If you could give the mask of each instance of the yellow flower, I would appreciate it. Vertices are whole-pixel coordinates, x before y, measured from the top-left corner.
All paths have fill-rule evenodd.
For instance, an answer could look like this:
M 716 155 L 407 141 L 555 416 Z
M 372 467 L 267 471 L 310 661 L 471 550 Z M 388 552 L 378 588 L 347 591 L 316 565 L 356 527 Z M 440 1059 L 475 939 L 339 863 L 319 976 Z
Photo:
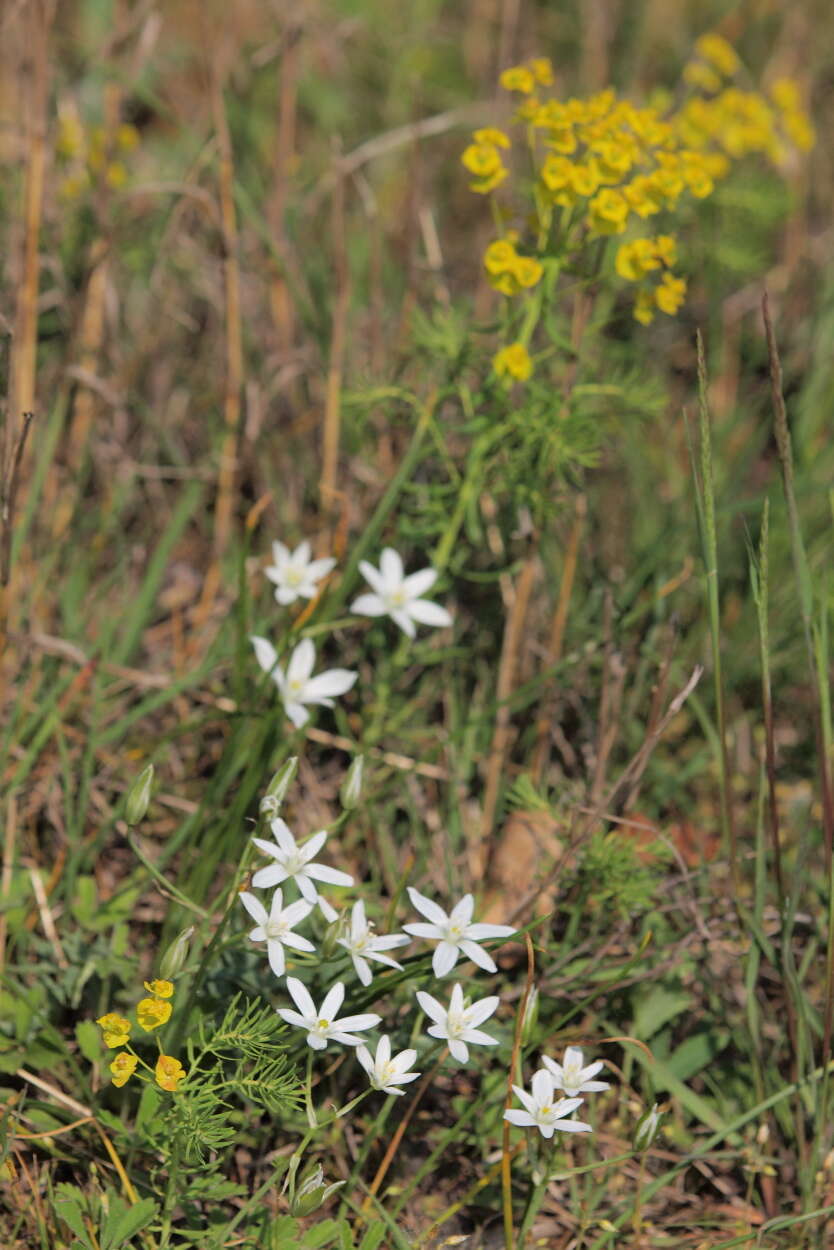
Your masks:
M 509 149 L 510 145 L 510 140 L 506 133 L 498 128 L 489 127 L 476 130 L 473 135 L 473 139 L 477 145 L 491 145 L 497 148 Z
M 542 57 L 532 59 L 529 63 L 529 67 L 536 82 L 544 86 L 549 86 L 553 85 L 554 79 L 552 64 L 549 58 Z
M 655 314 L 654 294 L 651 290 L 644 288 L 637 293 L 634 306 L 633 314 L 636 319 L 644 325 L 648 325 L 653 321 Z
M 534 257 L 518 256 L 512 267 L 511 271 L 520 287 L 530 288 L 538 284 L 543 274 L 543 265 Z
M 701 57 L 726 77 L 730 77 L 738 70 L 740 63 L 737 54 L 730 44 L 721 36 L 715 33 L 707 33 L 696 41 L 695 50 Z
M 607 188 L 598 193 L 590 202 L 589 209 L 589 227 L 598 234 L 614 234 L 624 232 L 629 212 L 629 206 L 624 196 L 618 191 Z
M 106 1047 L 111 1048 L 117 1048 L 125 1045 L 129 1039 L 131 1024 L 129 1020 L 115 1013 L 107 1013 L 96 1021 L 103 1030 L 103 1040 Z
M 108 164 L 105 171 L 105 181 L 111 188 L 117 190 L 124 186 L 127 180 L 127 171 L 123 163 L 119 161 L 113 161 Z
M 155 1069 L 155 1076 L 156 1082 L 161 1088 L 171 1092 L 176 1092 L 178 1085 L 185 1077 L 186 1073 L 178 1059 L 162 1054 L 157 1061 Z
M 116 144 L 119 149 L 126 152 L 135 149 L 140 140 L 140 135 L 136 127 L 128 123 L 124 123 L 118 126 L 116 134 Z
M 536 82 L 533 72 L 525 66 L 515 66 L 507 69 L 502 72 L 499 78 L 500 86 L 507 90 L 519 92 L 526 95 L 532 94 Z
M 676 263 L 677 255 L 675 238 L 670 235 L 659 235 L 652 240 L 656 257 L 664 264 L 668 266 L 672 266 Z
M 494 175 L 502 166 L 500 154 L 494 143 L 478 142 L 470 145 L 465 149 L 461 157 L 461 161 L 468 170 L 479 179 L 488 178 Z
M 517 295 L 521 288 L 513 272 L 508 270 L 496 275 L 490 276 L 490 283 L 494 289 L 507 296 Z
M 623 244 L 619 247 L 615 260 L 615 268 L 620 277 L 630 281 L 638 281 L 649 271 L 659 268 L 660 262 L 657 255 L 654 241 L 647 238 L 641 238 Z
M 138 1003 L 136 1011 L 139 1024 L 146 1031 L 151 1031 L 165 1024 L 172 1014 L 172 1003 L 153 998 L 145 998 Z
M 172 997 L 174 990 L 174 984 L 170 981 L 157 979 L 151 982 L 143 982 L 144 988 L 150 993 L 160 998 L 166 999 Z
M 577 149 L 577 141 L 571 124 L 561 125 L 550 125 L 548 137 L 546 141 L 549 147 L 553 148 L 556 152 L 566 155 L 572 154 Z
M 781 78 L 773 82 L 770 88 L 770 95 L 777 107 L 786 112 L 797 110 L 801 107 L 799 90 L 796 82 L 788 78 Z
M 706 198 L 714 191 L 714 182 L 703 163 L 699 162 L 698 164 L 688 164 L 684 169 L 684 176 L 688 190 L 697 198 Z
M 686 279 L 677 278 L 667 271 L 655 291 L 655 299 L 658 309 L 669 315 L 674 315 L 678 310 L 684 299 L 686 290 Z
M 617 140 L 601 142 L 595 145 L 595 152 L 598 162 L 600 180 L 605 183 L 619 183 L 632 166 L 632 156 L 626 145 Z
M 598 190 L 600 183 L 600 172 L 596 161 L 593 157 L 586 162 L 573 165 L 571 170 L 570 183 L 573 190 L 577 195 L 587 198 L 594 194 Z
M 687 64 L 683 71 L 683 79 L 691 86 L 699 88 L 707 92 L 714 93 L 720 90 L 722 85 L 722 78 L 711 66 L 699 61 L 694 61 Z
M 787 113 L 783 119 L 783 124 L 790 139 L 801 151 L 810 151 L 814 146 L 816 139 L 816 134 L 813 126 L 807 116 L 801 111 Z
M 518 258 L 514 245 L 508 238 L 494 240 L 487 248 L 483 258 L 484 267 L 491 274 L 499 274 L 513 267 Z
M 530 376 L 533 368 L 532 361 L 526 348 L 522 343 L 516 342 L 500 350 L 493 358 L 493 368 L 498 377 L 503 378 L 508 377 L 520 381 L 526 381 Z
M 112 1083 L 118 1087 L 122 1087 L 132 1075 L 138 1063 L 138 1057 L 124 1051 L 116 1055 L 109 1067 L 112 1074 Z
M 565 157 L 549 152 L 541 168 L 541 178 L 548 190 L 555 192 L 560 191 L 570 186 L 573 164 Z
M 663 206 L 663 198 L 651 178 L 645 175 L 639 175 L 622 188 L 622 192 L 632 210 L 639 216 L 645 218 L 659 212 Z

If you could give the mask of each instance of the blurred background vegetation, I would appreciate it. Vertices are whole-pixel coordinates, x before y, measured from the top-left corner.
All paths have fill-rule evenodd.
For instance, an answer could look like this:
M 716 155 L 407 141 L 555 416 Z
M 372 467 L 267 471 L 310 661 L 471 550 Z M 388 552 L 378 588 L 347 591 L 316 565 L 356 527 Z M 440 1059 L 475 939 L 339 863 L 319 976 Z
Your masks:
M 583 1033 L 634 1031 L 666 1066 L 651 1079 L 624 1066 L 643 1098 L 696 1090 L 678 1110 L 670 1150 L 739 1115 L 752 1088 L 761 1096 L 810 1070 L 821 1034 L 827 881 L 814 758 L 816 690 L 809 679 L 774 435 L 761 295 L 769 290 L 794 442 L 797 497 L 823 634 L 830 600 L 834 384 L 834 154 L 834 16 L 824 2 L 701 3 L 690 0 L 428 0 L 279 1 L 9 0 L 0 16 L 0 365 L 6 377 L 5 469 L 26 411 L 35 414 L 22 459 L 0 623 L 0 780 L 5 853 L 0 920 L 0 1061 L 7 1101 L 21 1098 L 21 1068 L 45 1071 L 86 1104 L 104 1080 L 77 1028 L 135 979 L 130 949 L 149 961 L 189 918 L 156 889 L 123 840 L 122 796 L 135 772 L 153 757 L 161 784 L 145 840 L 149 855 L 200 906 L 215 907 L 271 769 L 289 752 L 289 736 L 253 675 L 246 634 L 273 628 L 274 606 L 259 571 L 271 539 L 323 535 L 346 557 L 396 483 L 379 535 L 427 557 L 442 547 L 467 448 L 455 430 L 398 480 L 415 421 L 405 393 L 427 406 L 474 341 L 495 346 L 495 300 L 480 263 L 495 228 L 459 162 L 471 129 L 507 121 L 499 70 L 532 55 L 552 58 L 560 95 L 612 86 L 640 102 L 674 90 L 699 34 L 719 30 L 739 53 L 752 84 L 795 78 L 821 139 L 781 175 L 751 163 L 738 171 L 687 221 L 680 246 L 691 288 L 680 314 L 644 329 L 618 307 L 606 335 L 606 369 L 628 380 L 628 404 L 596 402 L 602 446 L 591 467 L 555 476 L 527 611 L 513 617 L 529 548 L 523 507 L 500 508 L 487 490 L 473 500 L 446 560 L 460 619 L 454 642 L 422 643 L 414 667 L 381 661 L 378 634 L 329 642 L 330 659 L 361 668 L 365 715 L 338 709 L 306 737 L 295 810 L 304 832 L 332 820 L 344 770 L 354 748 L 372 751 L 371 802 L 343 834 L 343 862 L 392 896 L 412 863 L 441 889 L 486 886 L 498 914 L 537 886 L 535 863 L 515 879 L 505 863 L 523 855 L 518 812 L 558 860 L 581 813 L 616 795 L 612 824 L 597 820 L 561 877 L 553 939 L 578 945 L 548 972 L 553 1001 L 581 993 Z M 696 329 L 704 335 L 712 429 L 727 746 L 743 881 L 734 885 L 719 834 L 717 708 L 705 680 L 624 793 L 615 783 L 695 664 L 712 662 L 689 443 L 697 434 Z M 763 728 L 756 610 L 748 572 L 766 498 L 770 501 L 770 636 L 780 808 L 793 914 L 784 965 L 759 985 L 732 908 L 739 893 L 772 938 L 782 925 L 772 879 L 759 880 Z M 709 1207 L 722 1236 L 797 1207 L 817 1184 L 808 1106 L 771 1124 L 767 1148 L 751 1129 L 734 1158 L 718 1164 Z M 610 994 L 593 979 L 591 953 L 604 943 L 624 967 L 650 932 L 657 944 Z M 258 986 L 252 969 L 233 962 L 213 971 L 207 1003 Z M 783 1025 L 788 981 L 806 1004 L 807 1046 L 798 1060 Z M 678 1189 L 654 1218 L 694 1226 L 689 1192 Z M 22 1189 L 7 1198 L 16 1245 L 29 1245 Z M 56 1143 L 32 1154 L 34 1173 L 73 1161 Z M 30 1128 L 57 1125 L 49 1099 L 29 1105 Z M 508 665 L 507 620 L 523 630 Z M 564 1003 L 543 1018 L 546 1029 L 564 1026 Z M 502 776 L 488 796 L 497 739 Z M 541 763 L 541 705 L 550 737 Z

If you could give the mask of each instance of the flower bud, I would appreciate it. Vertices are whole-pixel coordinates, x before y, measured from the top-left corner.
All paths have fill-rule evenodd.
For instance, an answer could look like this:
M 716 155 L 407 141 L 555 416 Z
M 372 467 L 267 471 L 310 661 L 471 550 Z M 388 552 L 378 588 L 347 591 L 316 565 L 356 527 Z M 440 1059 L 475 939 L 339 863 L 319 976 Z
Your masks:
M 274 819 L 278 814 L 287 792 L 296 774 L 298 762 L 298 757 L 291 757 L 273 776 L 259 807 L 260 815 L 267 820 Z
M 311 1214 L 324 1204 L 333 1192 L 343 1185 L 344 1181 L 337 1182 L 329 1185 L 324 1184 L 324 1175 L 321 1165 L 316 1165 L 306 1172 L 291 1198 L 290 1205 L 290 1212 L 295 1217 L 304 1217 Z
M 357 755 L 353 760 L 346 774 L 340 790 L 340 798 L 343 809 L 349 810 L 357 806 L 360 801 L 362 792 L 364 767 L 364 759 L 363 755 Z
M 525 1047 L 529 1045 L 538 1020 L 539 996 L 538 988 L 533 984 L 525 1004 L 521 1027 L 521 1044 Z
M 633 1136 L 633 1149 L 642 1152 L 648 1149 L 657 1137 L 659 1131 L 661 1116 L 656 1103 L 638 1120 Z
M 146 814 L 149 804 L 154 773 L 154 768 L 152 764 L 148 764 L 136 778 L 128 791 L 125 816 L 128 826 L 134 826 L 139 824 Z
M 160 963 L 160 976 L 163 981 L 170 981 L 181 971 L 188 956 L 190 940 L 194 932 L 194 926 L 192 925 L 180 933 L 176 939 L 169 945 Z

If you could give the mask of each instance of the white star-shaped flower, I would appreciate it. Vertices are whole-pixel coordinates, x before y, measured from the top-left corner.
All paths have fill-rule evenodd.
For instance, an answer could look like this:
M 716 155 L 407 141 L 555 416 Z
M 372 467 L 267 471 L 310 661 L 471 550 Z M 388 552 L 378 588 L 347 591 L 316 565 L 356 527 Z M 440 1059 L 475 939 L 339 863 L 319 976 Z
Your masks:
M 466 894 L 448 915 L 442 908 L 412 887 L 408 887 L 408 893 L 414 907 L 432 923 L 420 923 L 403 925 L 404 931 L 413 936 L 439 941 L 432 960 L 433 971 L 438 978 L 445 976 L 454 966 L 461 952 L 486 971 L 493 972 L 497 970 L 495 962 L 477 943 L 490 938 L 507 937 L 515 932 L 514 928 L 503 925 L 471 923 L 474 905 L 472 894 Z
M 434 1022 L 427 1031 L 431 1037 L 447 1040 L 450 1052 L 458 1062 L 465 1063 L 468 1059 L 468 1043 L 484 1045 L 498 1045 L 498 1040 L 484 1033 L 477 1027 L 494 1013 L 500 1001 L 498 996 L 489 996 L 465 1007 L 461 984 L 455 984 L 452 991 L 449 1007 L 445 1008 L 440 1002 L 424 991 L 417 991 L 416 997 L 422 1009 Z
M 300 847 L 285 822 L 280 817 L 269 822 L 274 842 L 254 837 L 253 842 L 263 853 L 272 857 L 276 862 L 254 872 L 251 884 L 257 888 L 270 888 L 290 879 L 294 880 L 302 896 L 312 905 L 318 903 L 326 918 L 330 921 L 337 919 L 337 913 L 318 892 L 315 882 L 319 881 L 334 885 L 349 886 L 354 882 L 350 874 L 312 861 L 325 844 L 328 835 L 326 831 L 319 831 L 313 835 Z
M 312 910 L 314 904 L 302 899 L 283 909 L 282 891 L 278 889 L 274 894 L 269 912 L 255 895 L 244 891 L 239 894 L 240 900 L 257 925 L 248 935 L 252 941 L 266 941 L 269 963 L 276 976 L 281 977 L 285 972 L 284 946 L 309 953 L 315 953 L 315 948 L 311 942 L 292 931 Z
M 406 1049 L 392 1058 L 390 1037 L 382 1036 L 378 1043 L 374 1058 L 363 1044 L 356 1049 L 357 1058 L 367 1073 L 372 1087 L 384 1093 L 395 1095 L 403 1095 L 405 1091 L 396 1087 L 414 1081 L 420 1076 L 419 1072 L 408 1070 L 416 1059 L 417 1053 L 415 1049 Z
M 277 653 L 273 645 L 265 638 L 251 635 L 250 640 L 253 645 L 258 663 L 263 670 L 270 674 L 278 687 L 287 716 L 297 728 L 302 727 L 310 717 L 305 705 L 334 706 L 333 699 L 349 691 L 356 681 L 358 673 L 344 669 L 330 669 L 313 677 L 312 672 L 315 662 L 315 647 L 310 639 L 302 639 L 293 650 L 286 671 L 277 663 Z
M 367 962 L 368 958 L 397 969 L 401 969 L 401 965 L 391 958 L 381 952 L 409 944 L 410 938 L 404 934 L 378 935 L 373 934 L 373 925 L 366 920 L 364 905 L 363 901 L 357 901 L 352 907 L 350 935 L 336 940 L 350 953 L 357 974 L 362 984 L 366 986 L 370 985 L 372 980 L 372 972 Z
M 353 1047 L 361 1044 L 363 1039 L 352 1030 L 364 1031 L 381 1022 L 381 1016 L 372 1013 L 336 1018 L 344 998 L 345 991 L 343 983 L 337 983 L 329 990 L 318 1010 L 310 994 L 299 978 L 287 977 L 287 988 L 299 1011 L 283 1008 L 276 1009 L 285 1022 L 307 1029 L 307 1045 L 316 1050 L 324 1050 L 331 1039 Z
M 388 615 L 410 638 L 416 635 L 415 622 L 440 627 L 451 625 L 453 617 L 445 608 L 421 597 L 436 581 L 438 575 L 435 569 L 427 568 L 405 577 L 401 556 L 390 547 L 382 551 L 379 570 L 366 561 L 360 561 L 359 568 L 374 593 L 360 595 L 354 602 L 351 610 L 357 614 L 374 617 Z
M 551 1138 L 556 1130 L 577 1133 L 593 1131 L 588 1123 L 567 1118 L 584 1102 L 581 1098 L 554 1099 L 554 1084 L 552 1075 L 544 1069 L 539 1069 L 532 1078 L 532 1094 L 528 1094 L 523 1088 L 514 1085 L 513 1090 L 524 1106 L 524 1110 L 505 1110 L 504 1119 L 519 1127 L 537 1127 L 544 1138 Z
M 561 1064 L 546 1056 L 542 1056 L 542 1062 L 553 1078 L 555 1088 L 562 1091 L 571 1098 L 586 1092 L 595 1092 L 608 1088 L 608 1082 L 598 1081 L 591 1079 L 605 1067 L 602 1061 L 597 1061 L 587 1066 L 583 1066 L 583 1053 L 580 1048 L 568 1046 Z
M 310 599 L 315 597 L 318 588 L 317 584 L 335 567 L 336 561 L 333 557 L 311 560 L 311 545 L 305 540 L 292 552 L 283 544 L 277 541 L 272 543 L 273 564 L 264 570 L 266 576 L 276 586 L 275 599 L 280 604 L 289 606 L 299 598 Z

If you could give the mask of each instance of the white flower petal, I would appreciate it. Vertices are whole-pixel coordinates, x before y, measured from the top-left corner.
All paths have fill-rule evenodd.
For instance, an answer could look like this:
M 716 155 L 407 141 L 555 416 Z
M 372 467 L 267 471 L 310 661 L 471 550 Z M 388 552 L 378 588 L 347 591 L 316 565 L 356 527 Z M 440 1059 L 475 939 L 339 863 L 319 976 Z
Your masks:
M 483 1045 L 498 1045 L 499 1041 L 491 1036 L 478 1029 L 472 1028 L 466 1028 L 460 1036 L 466 1041 L 474 1044 Z
M 294 649 L 287 668 L 286 678 L 288 683 L 306 683 L 312 672 L 315 662 L 315 648 L 311 639 L 303 638 Z
M 378 617 L 387 614 L 388 610 L 384 602 L 378 595 L 366 593 L 358 597 L 351 605 L 351 610 L 354 614 L 371 617 Z
M 321 1017 L 335 1022 L 335 1018 L 344 1000 L 345 992 L 344 983 L 338 982 L 331 987 L 321 1005 L 320 1012 Z
M 282 941 L 284 945 L 292 949 L 308 953 L 315 953 L 315 946 L 307 939 L 299 935 L 292 932 L 287 932 L 282 936 Z
M 554 1123 L 554 1127 L 564 1132 L 584 1133 L 592 1131 L 592 1126 L 584 1122 L 569 1120 L 559 1120 Z
M 277 1008 L 277 1014 L 286 1022 L 299 1027 L 309 1028 L 310 1020 L 304 1016 L 290 1009 L 282 1008 Z
M 262 925 L 266 923 L 268 919 L 268 914 L 266 909 L 260 901 L 260 900 L 250 893 L 244 891 L 239 893 L 238 897 L 251 917 L 257 924 Z
M 540 1106 L 548 1105 L 552 1103 L 553 1099 L 553 1079 L 550 1073 L 543 1068 L 536 1071 L 532 1078 L 531 1085 L 532 1093 L 533 1097 Z
M 380 571 L 367 561 L 363 560 L 359 562 L 359 570 L 372 588 L 379 596 L 383 596 L 386 592 L 387 588 L 383 577 Z
M 455 1059 L 462 1064 L 468 1062 L 468 1049 L 465 1043 L 458 1039 L 450 1039 L 448 1043 L 450 1052 Z
M 416 629 L 410 613 L 410 606 L 409 609 L 395 609 L 390 612 L 391 618 L 408 637 L 413 639 L 416 635 Z
M 466 1016 L 467 1025 L 475 1026 L 480 1025 L 494 1013 L 500 1002 L 499 996 L 489 996 L 474 1003 L 467 1009 Z
M 306 724 L 309 719 L 309 714 L 303 704 L 289 700 L 284 700 L 284 708 L 286 716 L 296 728 L 301 728 Z
M 343 669 L 334 669 L 326 671 L 307 681 L 303 693 L 303 700 L 308 703 L 319 703 L 328 698 L 341 696 L 352 688 L 358 677 L 358 672 Z
M 431 1019 L 437 1023 L 445 1024 L 447 1017 L 447 1011 L 435 998 L 424 991 L 417 991 L 416 996 L 418 1003 L 425 1014 Z
M 400 586 L 403 581 L 404 570 L 402 559 L 395 549 L 387 547 L 382 550 L 380 561 L 380 570 L 387 588 Z
M 439 978 L 446 976 L 452 969 L 457 961 L 459 951 L 457 946 L 447 941 L 441 941 L 435 949 L 432 962 L 434 974 Z
M 283 977 L 285 972 L 285 958 L 282 944 L 278 941 L 270 938 L 267 942 L 267 949 L 268 959 L 271 969 L 278 978 Z
M 453 618 L 448 610 L 429 600 L 419 599 L 409 602 L 408 611 L 412 619 L 419 623 L 435 627 L 446 627 L 452 625 Z
M 526 1111 L 511 1109 L 504 1112 L 504 1119 L 519 1127 L 530 1127 L 537 1126 L 537 1121 L 534 1117 Z
M 449 923 L 462 929 L 469 927 L 471 921 L 474 908 L 474 897 L 470 894 L 466 894 L 453 908 L 449 916 Z
M 305 874 L 317 880 L 322 881 L 332 885 L 353 886 L 353 877 L 348 873 L 319 864 L 311 864 L 306 865 Z
M 413 906 L 423 915 L 434 924 L 444 926 L 448 923 L 449 918 L 446 912 L 433 901 L 420 893 L 412 887 L 408 887 L 408 894 Z
M 414 937 L 419 937 L 428 940 L 434 940 L 439 941 L 444 939 L 444 929 L 439 926 L 425 923 L 413 923 L 402 925 L 405 933 Z
M 287 874 L 285 870 L 281 865 L 276 863 L 267 866 L 256 871 L 252 877 L 251 884 L 256 888 L 270 888 L 281 883 L 287 879 Z
M 318 893 L 313 882 L 304 870 L 295 875 L 294 879 L 301 893 L 306 901 L 313 905 L 320 901 Z
M 307 1020 L 316 1018 L 316 1009 L 312 997 L 304 984 L 298 978 L 288 977 L 286 981 L 287 990 L 301 1013 Z
M 469 925 L 467 933 L 467 937 L 479 942 L 487 939 L 511 936 L 518 931 L 510 926 L 477 923 Z
M 250 641 L 254 647 L 256 659 L 259 665 L 266 673 L 272 673 L 277 661 L 277 653 L 273 645 L 265 638 L 258 636 L 250 636 Z
M 404 578 L 402 588 L 409 600 L 420 598 L 433 586 L 437 579 L 438 573 L 434 568 L 426 568 Z
M 364 1031 L 373 1027 L 381 1022 L 382 1017 L 375 1013 L 366 1013 L 358 1015 L 345 1017 L 333 1021 L 333 1025 L 338 1028 L 340 1032 L 349 1031 Z
M 492 973 L 497 972 L 497 966 L 489 954 L 474 942 L 463 939 L 460 943 L 460 949 L 465 955 L 485 971 Z

